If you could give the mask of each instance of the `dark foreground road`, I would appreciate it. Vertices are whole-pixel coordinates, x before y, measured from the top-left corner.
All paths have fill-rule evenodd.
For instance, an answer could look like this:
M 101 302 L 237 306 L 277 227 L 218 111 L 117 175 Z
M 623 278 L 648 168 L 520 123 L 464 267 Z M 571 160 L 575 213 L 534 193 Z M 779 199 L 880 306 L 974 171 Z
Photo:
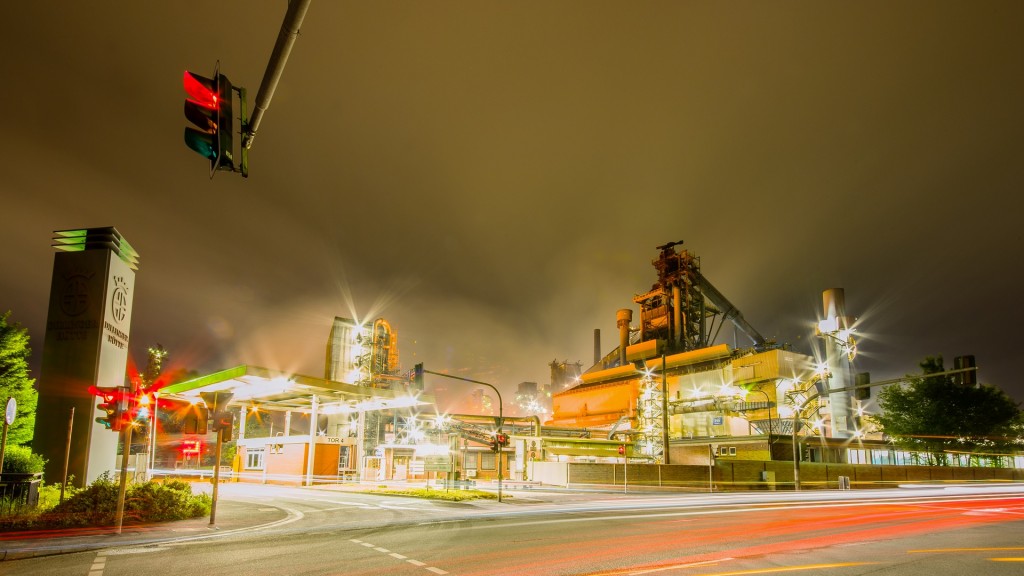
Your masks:
M 477 575 L 730 575 L 773 574 L 983 576 L 1024 574 L 1024 493 L 977 489 L 924 491 L 705 496 L 695 495 L 626 496 L 590 495 L 585 498 L 523 498 L 520 503 L 453 506 L 364 495 L 315 493 L 294 490 L 265 498 L 259 506 L 278 507 L 290 513 L 290 522 L 215 537 L 110 548 L 0 563 L 0 573 L 13 575 L 78 574 L 91 576 L 216 574 L 235 575 Z

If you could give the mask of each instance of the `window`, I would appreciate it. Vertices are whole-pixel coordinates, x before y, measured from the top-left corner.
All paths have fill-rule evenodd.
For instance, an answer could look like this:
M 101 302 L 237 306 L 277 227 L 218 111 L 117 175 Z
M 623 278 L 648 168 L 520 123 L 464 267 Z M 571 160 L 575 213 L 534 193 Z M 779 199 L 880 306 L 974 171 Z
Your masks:
M 260 448 L 261 449 L 246 449 L 246 460 L 245 469 L 251 469 L 262 470 L 264 467 L 264 449 Z
M 481 452 L 481 461 L 480 468 L 483 470 L 493 470 L 496 468 L 495 459 L 496 454 L 493 452 Z
M 467 451 L 464 455 L 464 464 L 463 468 L 468 471 L 469 470 L 477 470 L 477 455 L 475 452 L 471 452 Z

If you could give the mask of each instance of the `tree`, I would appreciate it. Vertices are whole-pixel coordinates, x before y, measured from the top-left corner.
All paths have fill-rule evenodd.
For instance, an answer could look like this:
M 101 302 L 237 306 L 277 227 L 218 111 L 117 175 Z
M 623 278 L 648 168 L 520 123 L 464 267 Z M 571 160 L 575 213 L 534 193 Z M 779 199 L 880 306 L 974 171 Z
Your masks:
M 28 360 L 31 353 L 29 346 L 29 336 L 27 330 L 17 323 L 8 324 L 10 311 L 0 315 L 0 404 L 0 411 L 5 406 L 8 397 L 14 398 L 17 404 L 16 418 L 8 432 L 8 445 L 25 445 L 33 439 L 37 399 L 37 392 L 33 387 L 35 380 L 29 377 Z
M 1008 452 L 1014 443 L 1014 425 L 1020 421 L 1021 411 L 1017 404 L 1001 390 L 990 385 L 966 386 L 956 382 L 949 376 L 930 376 L 944 371 L 942 356 L 925 358 L 920 364 L 923 376 L 909 377 L 908 384 L 889 386 L 878 395 L 882 413 L 873 417 L 874 422 L 901 448 L 929 454 L 927 464 L 948 465 L 950 453 L 988 453 Z

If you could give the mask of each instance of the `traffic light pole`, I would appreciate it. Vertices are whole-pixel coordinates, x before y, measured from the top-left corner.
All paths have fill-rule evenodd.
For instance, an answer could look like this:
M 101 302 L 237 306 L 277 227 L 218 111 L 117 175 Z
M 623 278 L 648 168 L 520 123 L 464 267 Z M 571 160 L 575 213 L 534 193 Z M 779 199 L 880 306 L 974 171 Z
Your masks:
M 502 434 L 503 418 L 503 405 L 500 393 L 496 387 L 488 383 L 471 379 L 431 371 L 423 369 L 422 372 L 431 374 L 437 376 L 464 381 L 487 386 L 494 390 L 497 396 L 499 404 L 499 413 L 497 429 L 497 434 Z M 502 502 L 502 479 L 503 481 L 502 453 L 501 446 L 499 442 L 497 471 L 498 469 L 498 502 Z
M 311 0 L 291 0 L 280 30 L 278 37 L 256 96 L 253 114 L 242 136 L 242 146 L 244 150 L 250 148 L 263 116 L 270 103 L 300 29 Z
M 122 530 L 123 517 L 127 480 L 127 469 L 130 452 L 132 431 L 133 427 L 131 423 L 127 423 L 122 430 L 123 443 L 118 497 L 115 524 L 116 522 L 115 534 L 121 534 Z
M 216 505 L 217 505 L 219 481 L 220 477 L 220 464 L 222 453 L 222 441 L 223 429 L 218 429 L 216 437 L 215 459 L 213 477 L 212 497 L 211 508 L 211 513 L 209 527 L 215 527 Z

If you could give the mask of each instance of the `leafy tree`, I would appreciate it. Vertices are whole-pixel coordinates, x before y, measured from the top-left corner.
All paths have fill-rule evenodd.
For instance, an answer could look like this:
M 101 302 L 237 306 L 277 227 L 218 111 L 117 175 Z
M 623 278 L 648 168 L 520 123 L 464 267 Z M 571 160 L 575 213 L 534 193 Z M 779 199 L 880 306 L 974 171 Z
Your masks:
M 29 336 L 27 330 L 17 323 L 8 325 L 9 311 L 0 316 L 0 411 L 1 413 L 9 397 L 14 398 L 17 404 L 17 415 L 8 432 L 8 445 L 24 445 L 30 442 L 34 434 L 35 415 L 37 403 L 37 392 L 33 387 L 35 380 L 29 377 L 28 362 L 31 351 L 29 347 Z
M 984 385 L 976 387 L 959 384 L 949 376 L 930 376 L 944 371 L 942 356 L 926 358 L 921 364 L 923 376 L 909 378 L 908 384 L 890 386 L 879 393 L 879 405 L 883 412 L 873 417 L 874 422 L 901 448 L 928 453 L 928 464 L 947 465 L 949 452 L 980 452 L 1007 451 L 1013 446 L 1015 434 L 1014 427 L 1021 420 L 1021 412 L 1017 404 L 1002 391 L 995 387 Z

